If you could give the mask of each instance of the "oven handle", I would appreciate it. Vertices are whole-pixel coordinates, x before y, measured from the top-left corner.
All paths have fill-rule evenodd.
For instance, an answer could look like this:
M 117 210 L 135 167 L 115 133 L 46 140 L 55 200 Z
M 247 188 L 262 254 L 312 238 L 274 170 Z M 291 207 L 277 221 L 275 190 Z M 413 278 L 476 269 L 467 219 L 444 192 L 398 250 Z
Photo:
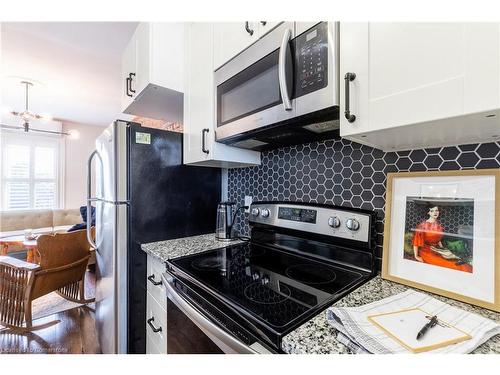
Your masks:
M 178 293 L 173 286 L 174 275 L 167 271 L 161 276 L 167 292 L 167 297 L 194 323 L 206 334 L 211 338 L 215 338 L 217 342 L 221 343 L 227 349 L 226 353 L 245 354 L 250 354 L 271 353 L 257 343 L 255 349 L 243 343 L 213 323 L 204 316 L 181 296 Z
M 287 54 L 289 51 L 289 43 L 291 39 L 292 33 L 288 27 L 284 32 L 281 44 L 279 53 L 278 70 L 279 76 L 278 74 L 279 81 L 280 91 L 283 103 L 283 106 L 286 111 L 292 110 L 292 104 L 291 100 L 289 96 L 287 83 L 286 76 L 286 64 Z

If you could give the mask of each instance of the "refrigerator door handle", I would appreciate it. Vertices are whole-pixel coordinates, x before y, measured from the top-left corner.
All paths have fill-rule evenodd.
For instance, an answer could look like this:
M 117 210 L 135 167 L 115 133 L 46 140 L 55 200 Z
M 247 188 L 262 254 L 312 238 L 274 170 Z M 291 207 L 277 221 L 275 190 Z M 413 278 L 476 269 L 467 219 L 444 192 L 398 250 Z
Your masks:
M 91 190 L 92 190 L 92 179 L 91 175 L 92 171 L 92 162 L 93 158 L 97 155 L 99 157 L 97 150 L 94 150 L 89 157 L 87 163 L 87 214 L 86 212 L 87 219 L 86 224 L 87 222 L 86 230 L 88 243 L 89 242 L 93 248 L 97 250 L 97 246 L 92 238 L 91 232 L 92 214 L 92 207 L 91 203 L 98 200 L 97 198 L 93 198 Z

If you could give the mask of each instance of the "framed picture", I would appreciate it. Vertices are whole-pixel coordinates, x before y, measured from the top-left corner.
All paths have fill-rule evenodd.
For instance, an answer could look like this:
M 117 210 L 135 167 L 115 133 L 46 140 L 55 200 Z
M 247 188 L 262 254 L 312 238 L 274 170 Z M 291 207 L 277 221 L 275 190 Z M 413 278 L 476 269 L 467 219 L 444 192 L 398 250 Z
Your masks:
M 388 173 L 387 184 L 382 278 L 500 312 L 500 169 L 488 170 L 442 171 L 428 172 Z

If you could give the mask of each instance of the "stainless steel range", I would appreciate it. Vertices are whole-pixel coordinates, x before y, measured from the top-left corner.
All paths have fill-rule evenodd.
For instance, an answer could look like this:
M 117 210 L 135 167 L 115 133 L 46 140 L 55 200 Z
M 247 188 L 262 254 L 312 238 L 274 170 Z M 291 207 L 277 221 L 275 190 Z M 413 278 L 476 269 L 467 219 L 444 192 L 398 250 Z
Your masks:
M 250 353 L 281 352 L 281 341 L 283 337 L 339 299 L 371 278 L 375 272 L 372 240 L 374 213 L 370 211 L 323 205 L 288 202 L 256 202 L 250 208 L 251 238 L 240 244 L 174 259 L 167 262 L 167 271 L 163 276 L 167 289 L 167 349 L 169 353 Z

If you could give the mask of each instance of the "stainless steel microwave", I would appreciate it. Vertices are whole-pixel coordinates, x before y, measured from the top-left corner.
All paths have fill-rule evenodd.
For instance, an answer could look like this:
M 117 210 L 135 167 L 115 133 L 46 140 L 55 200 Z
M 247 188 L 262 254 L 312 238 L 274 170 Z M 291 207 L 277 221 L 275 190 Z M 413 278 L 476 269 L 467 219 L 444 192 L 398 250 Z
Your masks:
M 339 117 L 339 27 L 338 22 L 321 22 L 316 24 L 297 22 L 284 22 L 224 65 L 215 71 L 216 123 L 216 141 L 238 147 L 256 150 L 265 150 L 290 145 L 338 137 Z

